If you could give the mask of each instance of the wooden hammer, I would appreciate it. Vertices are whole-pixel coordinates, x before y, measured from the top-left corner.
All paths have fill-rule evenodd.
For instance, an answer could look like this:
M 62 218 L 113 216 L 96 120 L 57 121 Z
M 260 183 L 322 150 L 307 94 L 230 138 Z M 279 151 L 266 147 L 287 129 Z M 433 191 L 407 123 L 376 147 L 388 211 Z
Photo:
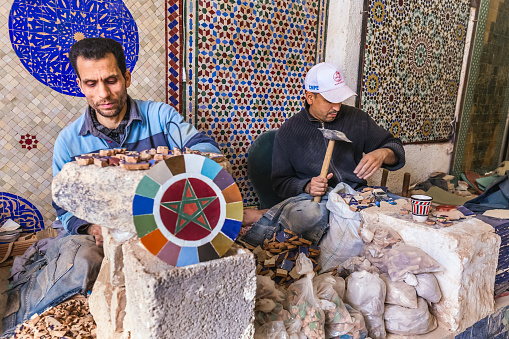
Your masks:
M 336 140 L 348 142 L 352 143 L 352 141 L 348 139 L 344 133 L 339 131 L 319 128 L 325 138 L 329 140 L 328 146 L 326 152 L 319 177 L 326 178 L 330 163 L 334 147 L 335 142 Z M 321 200 L 321 196 L 315 196 L 313 201 L 319 203 Z

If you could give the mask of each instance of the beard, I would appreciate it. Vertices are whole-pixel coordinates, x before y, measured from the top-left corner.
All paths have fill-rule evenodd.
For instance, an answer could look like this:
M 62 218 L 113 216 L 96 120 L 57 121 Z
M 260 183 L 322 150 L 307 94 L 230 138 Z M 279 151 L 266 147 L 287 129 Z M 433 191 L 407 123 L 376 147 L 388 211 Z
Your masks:
M 100 114 L 102 117 L 109 118 L 117 117 L 121 113 L 127 102 L 127 90 L 116 100 L 106 100 L 99 102 L 95 103 L 93 102 L 89 102 L 89 105 L 94 109 L 96 113 Z M 106 103 L 112 103 L 112 107 L 108 110 L 104 110 L 100 109 L 100 105 Z

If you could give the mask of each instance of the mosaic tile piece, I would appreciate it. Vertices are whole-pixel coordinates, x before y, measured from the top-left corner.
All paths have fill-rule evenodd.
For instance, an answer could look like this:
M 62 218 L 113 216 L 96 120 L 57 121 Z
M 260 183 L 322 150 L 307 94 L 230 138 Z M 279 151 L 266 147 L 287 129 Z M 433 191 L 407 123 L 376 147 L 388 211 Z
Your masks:
M 253 2 L 233 0 L 195 0 L 188 2 L 186 10 L 189 14 L 186 56 L 187 77 L 186 94 L 188 105 L 185 112 L 187 121 L 191 122 L 201 131 L 215 140 L 232 165 L 233 175 L 242 193 L 244 204 L 254 205 L 257 200 L 253 189 L 248 180 L 246 166 L 249 146 L 263 131 L 278 128 L 285 120 L 302 109 L 303 80 L 306 73 L 314 64 L 324 60 L 324 44 L 328 5 L 327 0 L 305 2 L 301 0 L 277 1 L 264 0 Z
M 167 242 L 165 237 L 159 229 L 156 229 L 156 230 L 152 232 L 141 238 L 140 239 L 141 243 L 143 244 L 146 249 L 154 255 L 157 255 L 161 249 L 165 246 Z
M 220 256 L 224 255 L 226 253 L 233 243 L 233 240 L 226 236 L 222 233 L 219 233 L 211 242 L 212 245 L 216 251 Z
M 200 262 L 200 258 L 198 256 L 198 249 L 195 247 L 182 247 L 176 266 L 180 267 L 195 264 Z
M 160 187 L 160 184 L 154 181 L 151 177 L 148 176 L 144 176 L 140 182 L 136 191 L 136 195 L 138 195 L 149 198 L 155 198 L 156 195 Z
M 424 0 L 412 1 L 400 1 L 370 0 L 367 16 L 366 37 L 361 91 L 360 96 L 361 108 L 372 116 L 378 124 L 406 143 L 428 141 L 447 140 L 451 136 L 461 67 L 469 9 L 469 0 L 438 0 L 429 7 L 430 1 Z
M 157 256 L 172 265 L 182 266 L 195 263 L 206 258 L 211 259 L 216 257 L 207 246 L 222 233 L 234 240 L 237 236 L 241 226 L 243 205 L 237 187 L 237 194 L 228 190 L 228 200 L 232 200 L 232 197 L 237 196 L 238 200 L 227 204 L 225 195 L 214 181 L 203 173 L 216 175 L 222 169 L 220 165 L 210 159 L 197 155 L 189 154 L 173 157 L 156 165 L 148 171 L 145 177 L 152 178 L 164 174 L 168 179 L 159 186 L 153 200 L 136 194 L 133 200 L 133 212 L 135 226 L 143 244 L 146 244 L 145 238 L 154 236 L 156 231 L 164 237 L 164 251 Z M 136 191 L 144 192 L 148 189 L 144 185 L 148 182 L 151 186 L 155 181 L 141 179 Z M 223 252 L 226 242 L 217 240 L 221 245 L 217 253 Z M 167 175 L 172 171 L 181 171 L 183 168 L 184 172 L 173 175 Z M 141 214 L 149 214 L 145 220 L 136 217 Z M 153 228 L 155 223 L 157 230 L 150 233 L 147 232 Z M 169 252 L 178 250 L 178 255 Z M 175 246 L 165 246 L 168 242 Z M 199 256 L 197 248 L 202 248 Z M 160 169 L 165 166 L 169 171 Z M 230 176 L 229 181 L 234 182 Z M 188 174 L 187 169 L 192 169 Z M 224 182 L 226 178 L 221 177 Z M 233 218 L 238 220 L 229 220 Z
M 135 194 L 132 207 L 133 216 L 144 215 L 149 215 L 153 213 L 153 211 L 154 199 L 149 198 L 139 195 Z
M 12 47 L 27 70 L 40 82 L 63 94 L 78 96 L 83 96 L 75 80 L 76 75 L 70 64 L 68 57 L 69 50 L 73 43 L 84 38 L 95 37 L 105 37 L 114 39 L 123 45 L 126 58 L 127 68 L 132 71 L 138 59 L 139 47 L 139 41 L 137 24 L 128 9 L 123 2 L 118 0 L 100 1 L 61 0 L 57 2 L 50 0 L 41 0 L 36 2 L 29 0 L 15 0 L 12 6 L 9 17 L 9 31 Z
M 157 225 L 156 223 L 153 215 L 141 215 L 137 216 L 133 216 L 133 221 L 135 225 L 137 232 L 138 237 L 141 238 L 153 231 L 157 229 Z
M 158 258 L 171 265 L 176 266 L 180 255 L 181 247 L 171 242 L 167 242 L 166 244 L 157 255 Z
M 207 243 L 197 248 L 200 262 L 218 259 L 219 257 L 218 253 L 215 250 L 211 243 Z

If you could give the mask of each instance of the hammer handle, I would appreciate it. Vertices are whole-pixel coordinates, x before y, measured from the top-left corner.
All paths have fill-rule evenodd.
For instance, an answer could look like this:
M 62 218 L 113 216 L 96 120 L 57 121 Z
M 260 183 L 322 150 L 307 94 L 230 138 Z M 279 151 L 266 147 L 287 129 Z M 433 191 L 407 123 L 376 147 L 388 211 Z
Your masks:
M 326 178 L 330 163 L 334 147 L 335 141 L 336 140 L 329 140 L 328 146 L 326 152 L 322 166 L 321 172 L 319 176 L 319 177 Z M 319 202 L 321 201 L 321 196 L 314 196 L 314 201 L 318 203 Z

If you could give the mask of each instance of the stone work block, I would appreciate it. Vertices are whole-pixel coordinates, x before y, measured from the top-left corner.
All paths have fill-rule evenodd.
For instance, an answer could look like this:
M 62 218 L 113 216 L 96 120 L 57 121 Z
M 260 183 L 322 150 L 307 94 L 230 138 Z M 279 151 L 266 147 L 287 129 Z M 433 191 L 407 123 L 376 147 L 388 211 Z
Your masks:
M 100 272 L 96 281 L 89 299 L 89 303 L 90 311 L 97 325 L 97 339 L 123 339 L 123 318 L 125 314 L 125 288 L 113 287 L 110 283 L 110 277 L 109 270 L 110 262 L 106 257 L 103 261 Z
M 123 287 L 125 284 L 125 279 L 123 271 L 124 264 L 123 262 L 122 243 L 117 242 L 111 235 L 110 229 L 104 227 L 102 228 L 103 240 L 104 241 L 103 245 L 105 256 L 110 262 L 109 268 L 110 280 L 111 285 L 117 287 Z
M 171 338 L 253 338 L 254 305 L 256 288 L 255 263 L 252 253 L 238 248 L 232 248 L 223 258 L 180 268 L 173 267 L 163 262 L 151 254 L 140 244 L 139 240 L 131 240 L 123 245 L 126 292 L 127 302 L 124 329 L 129 331 L 132 339 Z
M 57 205 L 73 213 L 77 217 L 102 226 L 132 233 L 137 233 L 132 219 L 132 203 L 136 188 L 141 179 L 147 171 L 130 171 L 115 167 L 100 168 L 95 166 L 81 166 L 74 162 L 66 164 L 58 175 L 53 179 L 52 186 L 53 199 Z
M 405 201 L 400 199 L 397 205 L 393 206 L 383 202 L 380 208 L 371 208 L 363 210 L 361 214 L 364 221 L 364 227 L 371 229 L 378 225 L 389 227 L 398 232 L 406 244 L 418 247 L 435 259 L 444 267 L 444 271 L 435 274 L 442 291 L 442 298 L 440 302 L 433 305 L 434 313 L 442 326 L 454 332 L 458 333 L 494 312 L 494 283 L 500 244 L 500 237 L 494 233 L 494 229 L 489 225 L 475 218 L 469 218 L 445 228 L 437 228 L 421 223 L 414 223 L 409 216 L 402 216 L 398 213 Z

